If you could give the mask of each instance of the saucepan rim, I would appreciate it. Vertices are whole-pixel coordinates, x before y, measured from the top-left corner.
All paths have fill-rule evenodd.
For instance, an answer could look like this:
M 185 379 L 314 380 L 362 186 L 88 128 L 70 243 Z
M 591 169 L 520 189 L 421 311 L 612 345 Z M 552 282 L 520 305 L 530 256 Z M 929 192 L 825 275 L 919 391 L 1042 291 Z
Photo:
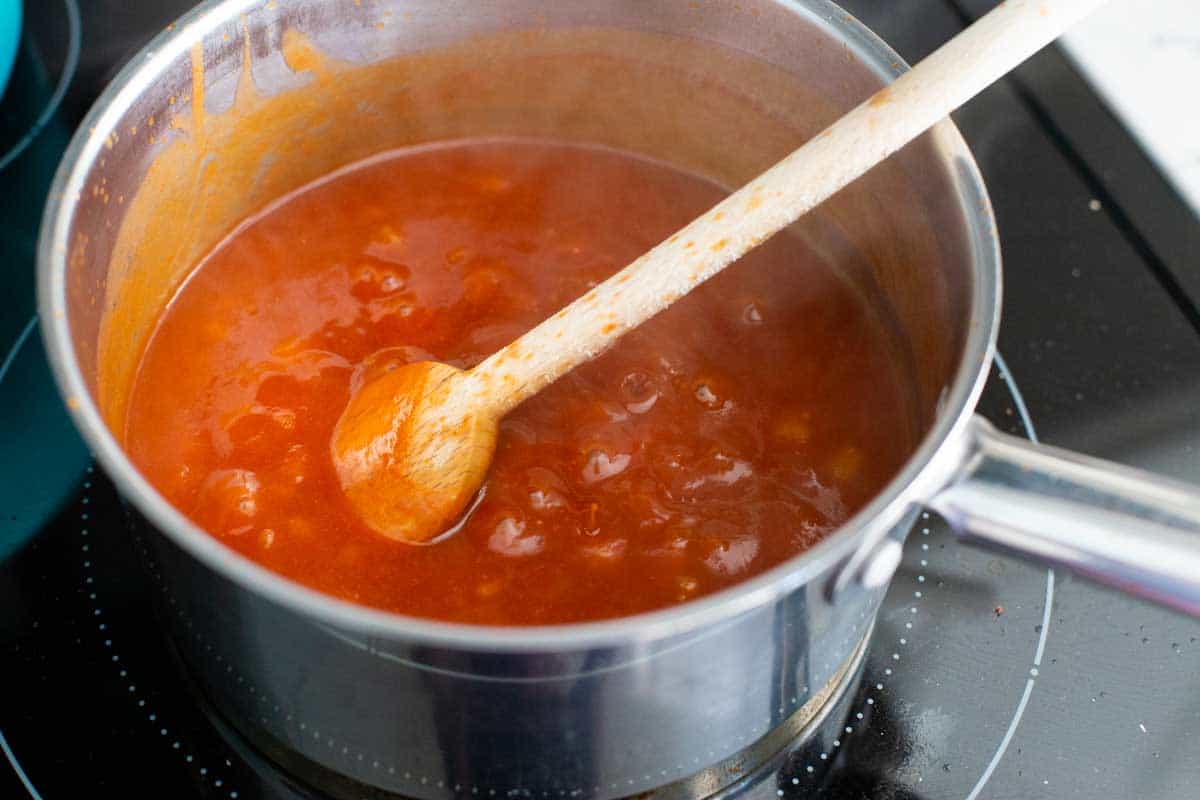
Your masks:
M 160 532 L 191 556 L 238 585 L 317 622 L 381 640 L 492 652 L 561 652 L 637 644 L 692 633 L 761 607 L 834 569 L 858 548 L 875 520 L 898 517 L 922 497 L 914 496 L 913 485 L 932 472 L 954 473 L 959 458 L 957 446 L 984 384 L 993 353 L 999 318 L 1001 263 L 992 210 L 980 172 L 964 140 L 949 119 L 933 130 L 937 156 L 951 178 L 967 228 L 974 277 L 965 343 L 933 424 L 899 472 L 875 498 L 818 545 L 750 579 L 710 595 L 677 606 L 610 620 L 549 626 L 503 627 L 449 623 L 406 616 L 342 601 L 294 582 L 227 548 L 172 507 L 135 468 L 101 418 L 73 350 L 67 298 L 68 238 L 88 171 L 104 151 L 105 139 L 148 87 L 177 59 L 187 57 L 191 46 L 259 4 L 261 0 L 207 0 L 157 36 L 123 68 L 97 99 L 69 144 L 50 189 L 38 245 L 38 310 L 51 368 L 73 419 L 96 459 L 119 490 Z M 855 56 L 888 83 L 908 66 L 884 41 L 830 0 L 776 0 L 843 42 Z

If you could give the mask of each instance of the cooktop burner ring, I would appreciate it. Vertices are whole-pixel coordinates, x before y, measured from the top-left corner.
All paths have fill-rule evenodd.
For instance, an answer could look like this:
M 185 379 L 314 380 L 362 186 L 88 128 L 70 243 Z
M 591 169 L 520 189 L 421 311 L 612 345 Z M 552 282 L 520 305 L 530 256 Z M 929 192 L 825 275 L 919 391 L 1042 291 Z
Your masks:
M 0 171 L 2 171 L 23 153 L 55 116 L 75 76 L 82 48 L 82 26 L 80 10 L 76 0 L 62 0 L 67 26 L 67 36 L 65 56 L 51 94 L 29 122 L 19 138 L 0 154 Z M 17 77 L 15 67 L 13 77 Z
M 5 378 L 35 328 L 39 317 L 35 316 L 31 317 L 18 334 L 15 340 L 7 352 L 6 356 L 0 363 L 0 384 L 2 384 Z
M 1005 754 L 1024 714 L 1038 676 L 1049 632 L 1054 598 L 1055 572 L 1051 569 L 1046 569 L 1046 587 L 1042 622 L 1029 676 L 1026 681 L 1025 688 L 1003 737 L 980 777 L 965 800 L 975 800 L 986 785 Z M 1026 436 L 1035 444 L 1039 441 L 1036 430 L 1020 389 L 1013 378 L 1009 368 L 1001 353 L 997 349 L 993 360 L 999 377 L 1012 397 L 1013 403 Z

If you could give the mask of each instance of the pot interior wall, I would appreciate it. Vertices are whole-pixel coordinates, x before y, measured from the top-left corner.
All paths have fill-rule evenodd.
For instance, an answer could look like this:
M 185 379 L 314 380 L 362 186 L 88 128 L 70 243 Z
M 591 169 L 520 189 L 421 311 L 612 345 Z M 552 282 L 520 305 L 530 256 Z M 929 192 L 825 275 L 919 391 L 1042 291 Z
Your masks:
M 153 83 L 105 116 L 107 138 L 90 169 L 70 236 L 69 308 L 77 354 L 104 417 L 119 439 L 126 399 L 141 351 L 164 306 L 198 260 L 249 215 L 281 196 L 343 165 L 385 150 L 458 136 L 511 135 L 586 141 L 636 151 L 736 187 L 784 155 L 884 83 L 814 16 L 771 3 L 743 12 L 729 4 L 568 2 L 534 12 L 517 3 L 471 4 L 431 2 L 395 4 L 258 4 L 244 14 L 202 19 L 180 31 L 181 46 Z M 968 236 L 947 164 L 934 154 L 935 131 L 797 223 L 796 232 L 861 290 L 894 333 L 895 356 L 913 374 L 913 425 L 925 430 L 962 347 L 971 286 Z

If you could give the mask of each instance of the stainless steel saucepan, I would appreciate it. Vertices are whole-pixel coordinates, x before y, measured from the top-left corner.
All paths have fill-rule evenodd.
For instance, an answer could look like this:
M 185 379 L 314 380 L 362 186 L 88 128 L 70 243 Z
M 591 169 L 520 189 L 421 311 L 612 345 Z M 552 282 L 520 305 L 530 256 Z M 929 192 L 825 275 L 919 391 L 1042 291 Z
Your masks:
M 921 444 L 877 498 L 818 546 L 738 586 L 678 607 L 614 621 L 555 627 L 505 629 L 436 623 L 366 609 L 309 591 L 231 552 L 172 508 L 129 463 L 117 434 L 129 378 L 158 313 L 195 261 L 250 212 L 332 169 L 386 149 L 439 139 L 489 133 L 596 141 L 660 158 L 731 185 L 739 185 L 894 77 L 904 65 L 885 44 L 827 0 L 742 0 L 741 4 L 616 0 L 401 0 L 359 4 L 343 0 L 225 0 L 205 3 L 151 41 L 104 92 L 74 138 L 51 191 L 39 248 L 40 312 L 53 369 L 77 425 L 132 508 L 173 640 L 195 679 L 228 721 L 287 767 L 334 794 L 359 796 L 366 786 L 430 800 L 481 795 L 612 798 L 672 783 L 680 794 L 704 794 L 719 780 L 705 766 L 724 763 L 728 780 L 751 768 L 773 731 L 817 713 L 867 637 L 913 517 L 924 507 L 940 511 L 964 538 L 1059 566 L 1193 614 L 1200 614 L 1200 503 L 1193 488 L 1001 435 L 971 413 L 991 362 L 1000 302 L 1000 256 L 988 198 L 970 153 L 947 121 L 800 222 L 795 232 L 855 284 L 894 333 L 894 357 L 912 375 L 911 414 Z

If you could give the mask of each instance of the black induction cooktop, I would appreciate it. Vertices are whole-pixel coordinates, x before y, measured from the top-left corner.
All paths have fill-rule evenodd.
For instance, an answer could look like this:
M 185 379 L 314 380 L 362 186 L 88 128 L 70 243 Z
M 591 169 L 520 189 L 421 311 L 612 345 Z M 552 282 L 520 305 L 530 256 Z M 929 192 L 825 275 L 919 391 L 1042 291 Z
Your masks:
M 0 798 L 108 796 L 191 798 L 317 798 L 226 730 L 190 688 L 150 612 L 150 591 L 124 530 L 123 509 L 68 422 L 49 375 L 33 315 L 33 244 L 49 180 L 73 127 L 107 80 L 146 40 L 190 5 L 176 0 L 46 0 L 26 3 L 26 27 L 14 75 L 0 106 L 0 262 L 7 297 L 0 305 L 0 677 Z M 1200 789 L 1200 624 L 1055 573 L 957 545 L 936 517 L 919 519 L 873 635 L 862 677 L 845 697 L 834 734 L 785 752 L 729 795 L 768 798 L 1131 798 L 1191 800 Z M 1005 263 L 1005 309 L 998 358 L 979 410 L 1009 431 L 1200 482 L 1200 224 L 1061 54 L 1049 49 L 955 116 L 981 165 L 998 218 Z M 914 62 L 990 6 L 989 0 L 850 0 L 842 4 Z

